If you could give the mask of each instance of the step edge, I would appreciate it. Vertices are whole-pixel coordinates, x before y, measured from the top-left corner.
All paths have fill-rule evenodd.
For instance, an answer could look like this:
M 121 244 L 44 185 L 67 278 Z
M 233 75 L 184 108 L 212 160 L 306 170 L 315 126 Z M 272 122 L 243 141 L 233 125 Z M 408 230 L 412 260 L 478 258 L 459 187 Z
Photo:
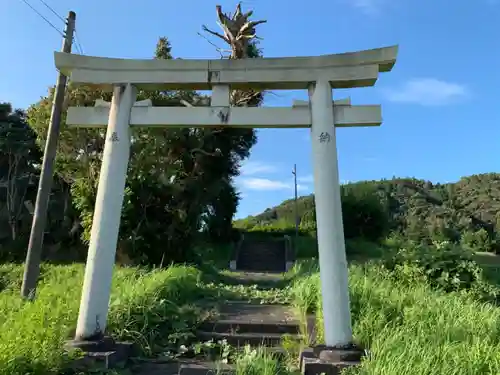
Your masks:
M 269 338 L 280 338 L 285 335 L 281 333 L 268 333 L 260 332 L 254 333 L 250 332 L 242 333 L 234 333 L 216 332 L 200 331 L 196 331 L 196 334 L 203 335 L 223 336 L 232 337 L 247 337 L 256 338 L 260 337 L 264 338 L 268 337 Z
M 271 326 L 275 326 L 280 327 L 278 326 L 295 327 L 300 327 L 300 322 L 293 323 L 289 322 L 272 322 L 274 323 L 269 322 L 249 321 L 227 320 L 219 320 L 215 321 L 206 321 L 201 324 L 214 325 L 250 325 Z

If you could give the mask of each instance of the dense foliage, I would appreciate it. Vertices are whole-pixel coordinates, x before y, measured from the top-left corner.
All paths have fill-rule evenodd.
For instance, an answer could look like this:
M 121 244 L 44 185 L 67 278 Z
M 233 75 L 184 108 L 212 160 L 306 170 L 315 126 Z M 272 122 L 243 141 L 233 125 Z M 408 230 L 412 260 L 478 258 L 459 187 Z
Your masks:
M 395 232 L 410 240 L 428 245 L 436 241 L 447 241 L 458 243 L 472 251 L 497 251 L 498 245 L 497 237 L 500 230 L 500 174 L 490 173 L 465 177 L 454 183 L 438 184 L 423 180 L 394 178 L 390 180 L 359 182 L 342 186 L 342 199 L 345 233 L 347 238 L 354 238 L 360 236 L 370 239 L 383 238 L 390 232 Z M 294 200 L 288 200 L 277 206 L 266 210 L 261 214 L 236 221 L 235 226 L 248 230 L 274 230 L 294 228 Z M 300 228 L 304 231 L 315 231 L 314 196 L 299 197 L 298 206 Z
M 233 240 L 232 220 L 237 208 L 239 197 L 232 180 L 238 175 L 241 162 L 249 156 L 250 150 L 257 140 L 255 129 L 222 128 L 172 128 L 166 129 L 138 128 L 132 129 L 132 143 L 117 252 L 118 262 L 154 265 L 164 265 L 174 262 L 196 261 L 197 257 L 194 250 L 198 242 L 227 243 Z M 89 242 L 102 157 L 106 136 L 105 129 L 66 128 L 64 112 L 56 160 L 55 190 L 50 203 L 53 226 L 49 225 L 46 241 L 46 257 L 60 259 L 63 252 L 70 259 L 85 259 L 85 245 Z M 2 116 L 2 129 L 11 129 L 4 135 L 8 141 L 2 143 L 2 168 L 7 170 L 9 175 L 3 174 L 2 179 L 10 190 L 0 192 L 0 212 L 6 207 L 7 213 L 0 217 L 0 227 L 7 223 L 12 228 L 4 237 L 6 253 L 10 259 L 24 259 L 28 235 L 19 236 L 17 226 L 29 228 L 31 224 L 29 209 L 36 199 L 32 193 L 28 198 L 26 185 L 21 186 L 21 178 L 29 182 L 36 189 L 39 168 L 32 166 L 28 174 L 27 152 L 44 146 L 52 107 L 54 91 L 52 87 L 47 96 L 28 108 L 26 117 L 21 111 Z M 256 44 L 255 25 L 262 22 L 249 21 L 250 13 L 242 14 L 241 9 L 233 17 L 239 17 L 238 22 L 228 23 L 238 35 L 238 40 L 227 40 L 233 53 L 228 58 L 258 58 L 261 53 Z M 210 105 L 210 98 L 194 91 L 163 91 L 149 92 L 139 91 L 137 100 L 151 99 L 154 106 Z M 94 106 L 97 99 L 111 100 L 110 94 L 86 87 L 73 87 L 70 83 L 66 93 L 65 106 Z M 230 103 L 235 106 L 259 106 L 263 99 L 263 92 L 232 90 Z M 168 38 L 162 37 L 156 45 L 155 59 L 173 59 Z M 30 140 L 31 144 L 11 147 L 17 143 L 18 133 Z M 11 124 L 22 124 L 15 136 Z M 13 249 L 14 241 L 20 241 L 19 251 Z M 10 107 L 6 108 L 3 112 L 11 112 Z M 69 243 L 71 251 L 64 249 Z M 25 175 L 34 177 L 26 180 Z
M 17 247 L 18 242 L 29 232 L 29 213 L 25 206 L 25 202 L 34 196 L 33 186 L 36 181 L 36 164 L 40 162 L 40 153 L 36 145 L 36 135 L 27 123 L 25 113 L 20 110 L 13 110 L 9 103 L 0 103 L 0 256 L 9 256 L 5 246 Z

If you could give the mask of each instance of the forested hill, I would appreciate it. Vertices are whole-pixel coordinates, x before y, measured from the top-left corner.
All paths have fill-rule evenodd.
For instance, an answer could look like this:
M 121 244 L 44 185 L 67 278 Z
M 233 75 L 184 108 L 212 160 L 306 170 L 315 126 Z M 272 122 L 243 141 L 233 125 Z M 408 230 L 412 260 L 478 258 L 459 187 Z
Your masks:
M 342 196 L 344 220 L 348 237 L 350 229 L 355 236 L 356 228 L 349 228 L 349 225 L 355 226 L 365 222 L 377 226 L 381 225 L 376 221 L 385 220 L 383 231 L 396 231 L 411 237 L 443 237 L 454 240 L 473 233 L 480 237 L 487 233 L 490 241 L 495 241 L 500 229 L 500 173 L 489 173 L 462 178 L 456 183 L 436 184 L 427 181 L 410 178 L 394 178 L 390 180 L 366 181 L 342 185 Z M 267 228 L 292 228 L 294 224 L 294 202 L 292 198 L 275 207 L 266 209 L 262 214 L 235 221 L 235 227 L 248 229 Z M 298 210 L 301 230 L 315 230 L 314 196 L 310 195 L 298 198 Z M 375 201 L 383 209 L 384 219 L 374 207 Z

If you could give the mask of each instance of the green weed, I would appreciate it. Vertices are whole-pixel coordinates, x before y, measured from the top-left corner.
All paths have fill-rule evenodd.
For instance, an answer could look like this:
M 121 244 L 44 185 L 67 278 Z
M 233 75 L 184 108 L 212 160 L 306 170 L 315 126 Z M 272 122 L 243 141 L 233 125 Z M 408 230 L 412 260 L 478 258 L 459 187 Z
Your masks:
M 54 266 L 46 267 L 37 292 L 37 298 L 31 303 L 22 302 L 17 288 L 10 287 L 11 282 L 4 282 L 8 285 L 0 295 L 0 374 L 37 374 L 58 373 L 69 359 L 63 348 L 64 343 L 74 332 L 78 312 L 84 268 L 82 264 L 72 266 Z M 203 295 L 198 283 L 200 274 L 195 268 L 176 266 L 165 270 L 149 272 L 134 268 L 117 268 L 114 274 L 108 322 L 108 331 L 114 336 L 122 338 L 133 338 L 139 343 L 146 354 L 150 354 L 158 349 L 156 345 L 177 345 L 186 340 L 192 327 L 200 317 L 195 308 L 189 305 L 189 301 L 194 301 Z M 2 266 L 3 279 L 11 280 L 9 275 L 21 276 L 21 266 Z
M 500 309 L 491 304 L 478 301 L 473 294 L 463 290 L 449 293 L 435 289 L 426 281 L 417 279 L 411 284 L 404 280 L 399 282 L 391 272 L 376 264 L 350 267 L 350 291 L 354 338 L 370 349 L 371 355 L 365 359 L 361 367 L 348 370 L 349 374 L 391 375 L 448 374 L 452 375 L 483 374 L 500 374 Z M 322 340 L 322 319 L 320 306 L 319 279 L 316 274 L 304 278 L 294 284 L 295 298 L 307 298 L 307 303 L 297 300 L 295 304 L 300 309 L 315 307 L 318 321 L 318 339 Z M 308 291 L 316 290 L 316 298 Z

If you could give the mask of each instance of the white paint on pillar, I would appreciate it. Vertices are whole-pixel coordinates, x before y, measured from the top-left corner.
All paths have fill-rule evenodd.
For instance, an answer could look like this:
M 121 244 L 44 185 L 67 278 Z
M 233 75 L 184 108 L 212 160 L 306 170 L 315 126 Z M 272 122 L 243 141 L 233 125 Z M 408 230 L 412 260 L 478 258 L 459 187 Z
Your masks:
M 342 215 L 340 189 L 334 120 L 334 115 L 332 109 L 332 89 L 330 83 L 326 80 L 321 80 L 309 87 L 310 106 L 312 121 L 311 133 L 314 171 L 314 185 L 321 286 L 325 342 L 328 346 L 338 346 L 352 343 L 352 334 L 348 285 L 348 275 Z
M 80 308 L 75 339 L 80 340 L 98 337 L 105 333 L 112 279 L 125 186 L 130 150 L 131 137 L 129 124 L 131 110 L 136 98 L 137 89 L 128 84 L 115 87 L 113 93 L 100 174 L 94 213 Z

